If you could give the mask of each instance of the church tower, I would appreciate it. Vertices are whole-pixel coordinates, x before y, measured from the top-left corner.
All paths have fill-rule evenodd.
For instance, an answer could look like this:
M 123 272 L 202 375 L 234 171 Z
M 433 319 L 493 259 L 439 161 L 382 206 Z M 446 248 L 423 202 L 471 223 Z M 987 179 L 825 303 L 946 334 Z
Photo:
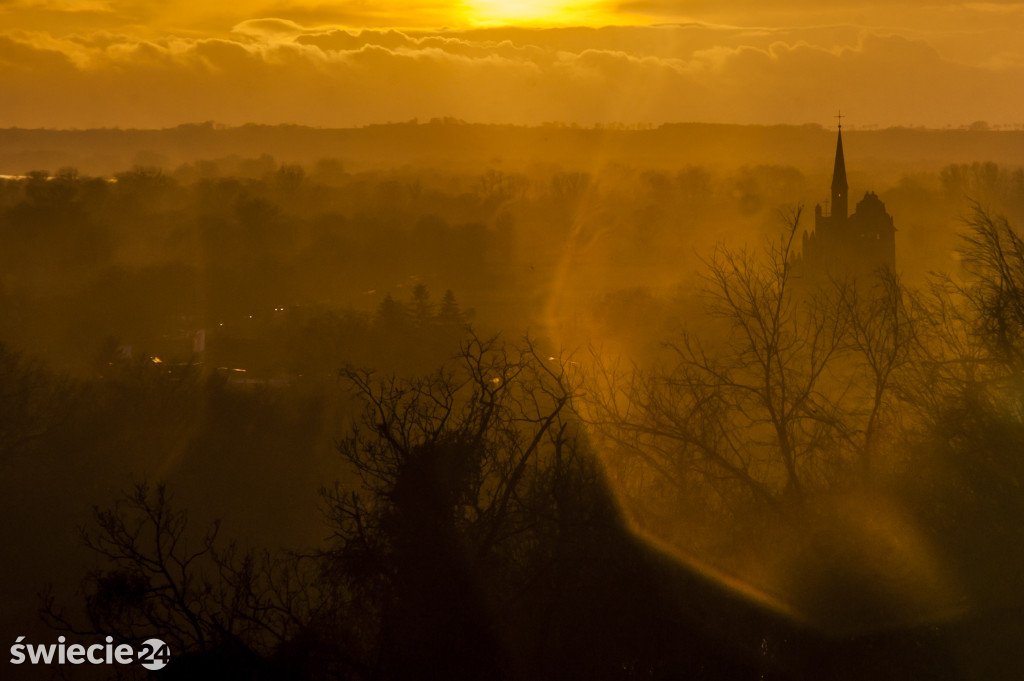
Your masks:
M 887 212 L 883 203 L 874 192 L 867 192 L 852 214 L 849 213 L 848 186 L 841 128 L 841 123 L 838 131 L 831 189 L 831 212 L 825 215 L 820 204 L 815 207 L 815 225 L 813 233 L 804 232 L 802 254 L 795 264 L 802 279 L 824 283 L 830 279 L 856 277 L 872 274 L 882 268 L 895 269 L 895 229 L 893 219 Z
M 831 203 L 832 209 L 831 214 L 835 222 L 845 222 L 848 215 L 848 185 L 847 181 L 840 123 L 839 127 L 833 175 L 831 187 Z

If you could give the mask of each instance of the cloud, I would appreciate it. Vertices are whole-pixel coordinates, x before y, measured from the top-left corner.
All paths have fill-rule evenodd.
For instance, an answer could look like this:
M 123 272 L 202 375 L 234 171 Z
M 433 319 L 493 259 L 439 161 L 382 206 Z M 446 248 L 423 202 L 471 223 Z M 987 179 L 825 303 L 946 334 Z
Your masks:
M 401 32 L 393 30 L 380 31 L 374 30 L 365 30 L 357 32 L 351 32 L 343 30 L 333 30 L 328 32 L 303 35 L 295 41 L 300 44 L 314 45 L 325 51 L 357 50 L 367 45 L 384 47 L 388 49 L 409 48 L 415 48 L 418 43 L 407 35 Z
M 106 0 L 0 0 L 0 7 L 7 9 L 17 9 L 46 10 L 66 12 L 109 12 L 113 11 L 112 3 Z
M 458 18 L 462 3 L 443 0 L 395 0 L 385 3 L 366 2 L 362 0 L 335 2 L 319 2 L 315 0 L 295 0 L 260 7 L 262 15 L 281 17 L 306 25 L 318 26 L 337 25 L 353 28 L 380 27 L 441 27 L 451 23 Z
M 283 36 L 299 36 L 308 30 L 294 21 L 276 18 L 263 18 L 246 20 L 234 26 L 231 32 L 239 34 L 260 37 Z
M 727 5 L 728 11 L 736 15 L 738 10 L 751 9 L 776 12 L 785 11 L 827 10 L 831 11 L 851 9 L 878 8 L 883 11 L 891 11 L 897 8 L 930 9 L 955 8 L 965 5 L 961 0 L 896 0 L 890 3 L 878 0 L 816 0 L 812 2 L 805 0 L 775 0 L 769 4 L 759 0 L 732 0 Z M 712 0 L 618 0 L 609 3 L 614 11 L 664 16 L 678 16 L 683 15 L 696 16 L 723 12 L 723 3 Z M 1007 7 L 1022 4 L 1017 0 L 994 1 L 985 3 L 967 3 L 974 4 Z
M 62 75 L 71 73 L 73 68 L 72 60 L 65 54 L 58 50 L 40 48 L 5 36 L 0 36 L 0 74 L 10 74 L 15 73 L 29 76 L 38 75 L 45 78 L 57 73 Z
M 534 124 L 550 121 L 593 123 L 699 120 L 765 124 L 823 122 L 839 107 L 848 112 L 850 124 L 946 125 L 975 121 L 1017 122 L 1020 91 L 1024 91 L 1024 61 L 1003 60 L 996 64 L 956 62 L 929 42 L 896 34 L 844 27 L 757 30 L 703 26 L 551 30 L 489 29 L 457 31 L 319 30 L 277 17 L 243 22 L 225 38 L 164 37 L 145 41 L 112 32 L 58 39 L 40 33 L 0 37 L 0 89 L 5 93 L 0 126 L 125 126 L 160 127 L 210 119 L 225 123 L 296 123 L 328 127 L 451 116 L 471 121 Z

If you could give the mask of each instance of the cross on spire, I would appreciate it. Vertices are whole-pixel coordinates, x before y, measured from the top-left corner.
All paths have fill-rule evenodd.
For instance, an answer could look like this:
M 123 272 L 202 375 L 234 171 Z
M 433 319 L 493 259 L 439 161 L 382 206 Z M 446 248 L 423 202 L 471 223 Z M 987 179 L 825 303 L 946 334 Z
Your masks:
M 835 117 L 838 119 L 838 127 L 841 131 L 841 120 L 844 116 L 841 113 L 841 109 L 840 109 Z

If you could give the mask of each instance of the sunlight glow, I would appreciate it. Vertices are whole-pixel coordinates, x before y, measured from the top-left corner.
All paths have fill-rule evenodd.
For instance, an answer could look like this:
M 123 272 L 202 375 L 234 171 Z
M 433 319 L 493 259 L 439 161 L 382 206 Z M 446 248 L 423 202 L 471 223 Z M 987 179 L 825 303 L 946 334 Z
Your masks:
M 584 21 L 600 3 L 592 2 L 570 2 L 555 0 L 467 0 L 464 4 L 471 21 L 478 24 L 536 24 L 567 23 Z

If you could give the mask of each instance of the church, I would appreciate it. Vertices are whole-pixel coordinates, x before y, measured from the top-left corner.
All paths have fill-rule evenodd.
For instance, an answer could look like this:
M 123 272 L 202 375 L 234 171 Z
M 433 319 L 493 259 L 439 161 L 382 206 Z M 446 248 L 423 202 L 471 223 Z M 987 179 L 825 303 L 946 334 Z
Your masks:
M 795 273 L 808 280 L 824 282 L 828 279 L 846 279 L 872 274 L 884 268 L 895 270 L 895 229 L 893 219 L 887 212 L 884 204 L 873 191 L 866 192 L 851 215 L 848 210 L 848 187 L 840 123 L 838 134 L 831 191 L 830 211 L 823 211 L 820 204 L 815 206 L 815 222 L 813 234 L 803 233 L 802 255 L 795 263 Z

